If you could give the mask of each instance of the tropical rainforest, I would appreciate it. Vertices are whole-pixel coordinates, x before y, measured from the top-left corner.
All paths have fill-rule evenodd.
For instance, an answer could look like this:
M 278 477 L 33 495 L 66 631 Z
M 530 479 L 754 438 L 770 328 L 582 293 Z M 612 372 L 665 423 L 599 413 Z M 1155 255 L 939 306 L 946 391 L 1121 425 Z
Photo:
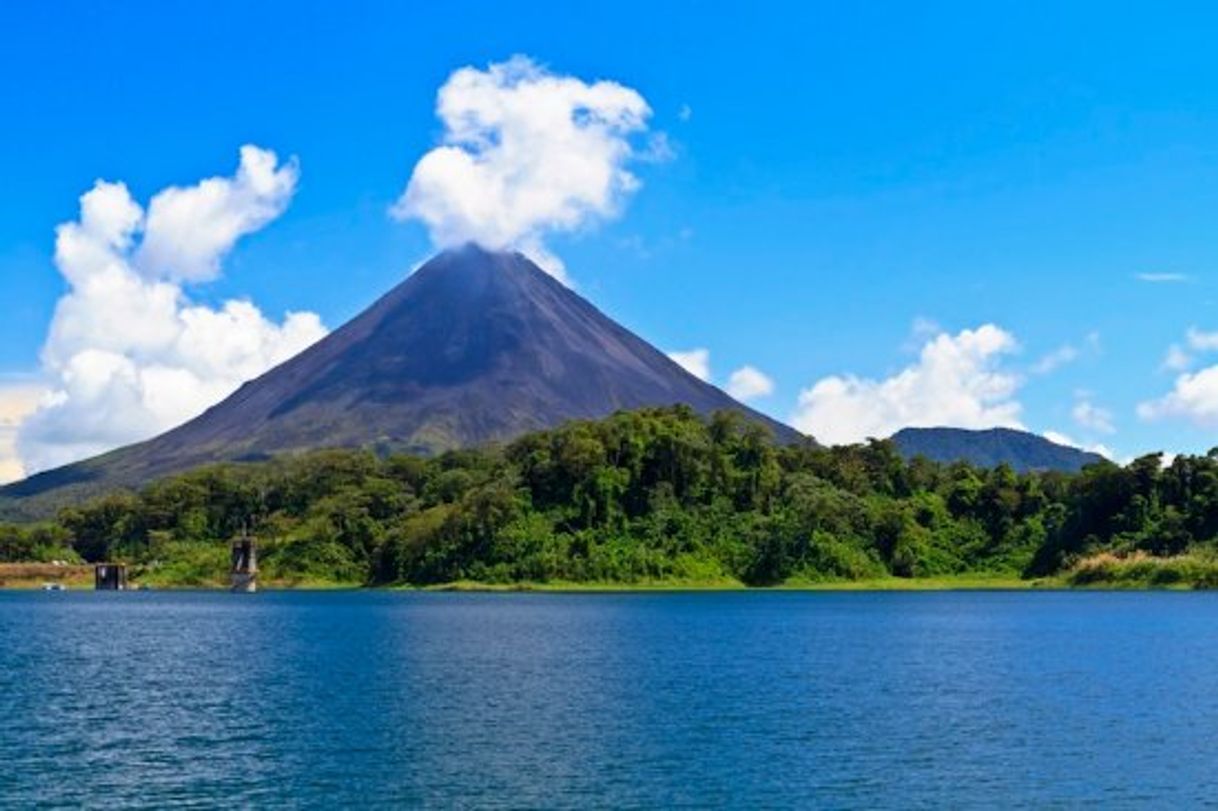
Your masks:
M 229 541 L 246 532 L 258 539 L 263 579 L 284 584 L 437 585 L 441 584 L 800 585 L 989 576 L 1084 585 L 1218 586 L 1218 454 L 1176 457 L 1168 464 L 1156 453 L 1122 466 L 1102 461 L 1075 473 L 1015 473 L 1011 468 L 934 463 L 920 457 L 906 461 L 887 440 L 836 448 L 776 444 L 766 430 L 728 411 L 704 418 L 681 406 L 619 413 L 601 421 L 575 422 L 503 445 L 426 457 L 327 449 L 259 463 L 216 465 L 62 509 L 53 523 L 0 526 L 0 560 L 128 561 L 137 582 L 159 585 L 220 585 L 226 574 Z

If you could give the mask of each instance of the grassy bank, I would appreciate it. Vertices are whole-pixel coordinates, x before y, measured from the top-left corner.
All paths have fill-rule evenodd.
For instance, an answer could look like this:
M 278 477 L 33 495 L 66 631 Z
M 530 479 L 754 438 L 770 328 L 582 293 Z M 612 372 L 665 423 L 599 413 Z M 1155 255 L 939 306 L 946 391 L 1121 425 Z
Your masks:
M 74 565 L 59 566 L 41 562 L 28 563 L 10 563 L 0 564 L 0 589 L 40 589 L 46 584 L 54 584 L 73 589 L 93 588 L 93 570 L 92 566 Z
M 1167 557 L 1154 557 L 1141 552 L 1122 556 L 1104 553 L 1085 558 L 1074 565 L 1063 578 L 1069 585 L 1077 587 L 1143 589 L 1203 589 L 1218 588 L 1218 557 L 1211 553 L 1191 553 Z
M 928 578 L 901 578 L 891 577 L 823 582 L 792 580 L 777 586 L 761 588 L 749 587 L 737 580 L 726 578 L 649 580 L 634 582 L 527 581 L 511 583 L 493 583 L 465 580 L 426 586 L 399 584 L 388 589 L 446 592 L 651 592 L 678 591 L 923 591 L 1028 589 L 1061 586 L 1064 582 L 1054 579 L 1026 580 L 1004 575 L 963 575 Z M 129 581 L 131 586 L 158 589 L 227 589 L 228 581 L 222 570 L 204 569 L 179 562 L 156 567 L 131 567 Z M 84 566 L 54 567 L 43 564 L 2 564 L 0 568 L 0 588 L 35 589 L 51 581 L 73 589 L 92 589 L 93 583 L 92 568 Z M 280 590 L 334 590 L 367 588 L 364 584 L 316 577 L 264 577 L 259 580 L 261 588 Z

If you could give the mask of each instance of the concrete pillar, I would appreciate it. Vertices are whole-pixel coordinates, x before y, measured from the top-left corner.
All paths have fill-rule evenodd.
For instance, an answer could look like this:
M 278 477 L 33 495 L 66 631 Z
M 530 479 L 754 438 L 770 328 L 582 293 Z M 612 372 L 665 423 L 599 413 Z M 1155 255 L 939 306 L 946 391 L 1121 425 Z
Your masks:
M 231 565 L 230 576 L 231 592 L 252 593 L 257 590 L 257 553 L 255 541 L 246 535 L 232 542 L 231 553 Z

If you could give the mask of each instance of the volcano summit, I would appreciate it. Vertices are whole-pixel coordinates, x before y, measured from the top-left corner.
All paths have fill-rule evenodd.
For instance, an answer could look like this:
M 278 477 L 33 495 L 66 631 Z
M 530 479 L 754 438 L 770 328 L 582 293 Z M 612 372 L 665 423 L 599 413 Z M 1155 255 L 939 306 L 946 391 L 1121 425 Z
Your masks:
M 115 486 L 135 486 L 158 477 L 212 462 L 250 460 L 325 447 L 365 447 L 427 454 L 503 440 L 577 419 L 602 417 L 618 410 L 683 403 L 704 414 L 729 408 L 769 427 L 780 441 L 797 441 L 799 433 L 750 409 L 685 370 L 519 254 L 491 252 L 469 245 L 439 254 L 359 316 L 296 357 L 252 381 L 196 419 L 151 440 L 33 477 L 0 490 L 0 496 L 19 499 L 56 494 L 57 501 Z

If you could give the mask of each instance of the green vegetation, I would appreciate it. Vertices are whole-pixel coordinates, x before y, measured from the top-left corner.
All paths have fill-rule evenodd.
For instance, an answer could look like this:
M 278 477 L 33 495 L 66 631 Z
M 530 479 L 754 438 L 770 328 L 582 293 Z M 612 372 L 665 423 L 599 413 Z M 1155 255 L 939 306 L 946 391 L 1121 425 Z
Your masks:
M 41 524 L 30 527 L 20 527 L 8 525 L 0 525 L 0 562 L 40 562 L 63 561 L 69 563 L 81 563 L 81 558 L 72 547 L 72 537 L 68 531 L 61 526 Z
M 1218 588 L 1218 557 L 1212 549 L 1206 548 L 1194 552 L 1168 557 L 1154 557 L 1140 551 L 1121 557 L 1106 551 L 1079 561 L 1069 572 L 1067 582 L 1075 586 L 1092 586 L 1114 588 Z
M 891 588 L 916 582 L 952 587 L 1020 586 L 1048 582 L 1078 585 L 1207 586 L 1218 584 L 1218 454 L 1177 458 L 1166 468 L 1155 454 L 1123 467 L 1102 461 L 1076 474 L 1017 474 L 1005 465 L 990 469 L 903 460 L 888 441 L 834 449 L 775 445 L 763 429 L 727 412 L 705 421 L 684 407 L 623 413 L 533 434 L 503 447 L 455 452 L 428 459 L 353 451 L 322 451 L 264 463 L 207 467 L 154 484 L 138 493 L 117 493 L 62 511 L 54 525 L 0 528 L 0 560 L 76 559 L 129 561 L 139 582 L 167 585 L 214 585 L 224 582 L 228 541 L 247 527 L 260 538 L 263 579 L 284 584 L 469 585 L 528 587 L 659 587 L 758 586 Z

